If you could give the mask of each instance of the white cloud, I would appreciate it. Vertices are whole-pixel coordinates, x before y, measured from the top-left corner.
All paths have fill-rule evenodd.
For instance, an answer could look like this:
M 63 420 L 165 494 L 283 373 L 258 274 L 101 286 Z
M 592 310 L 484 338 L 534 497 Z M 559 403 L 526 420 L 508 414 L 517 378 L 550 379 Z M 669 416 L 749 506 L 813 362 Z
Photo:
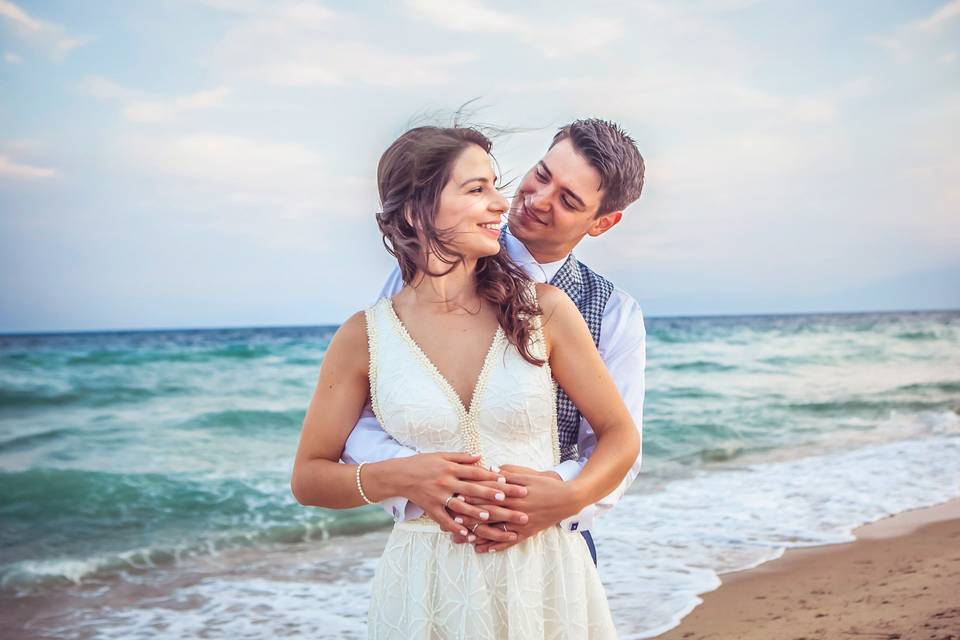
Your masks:
M 960 14 L 960 0 L 951 0 L 923 18 L 909 21 L 900 25 L 890 35 L 878 35 L 871 38 L 876 44 L 889 51 L 901 62 L 909 61 L 915 56 L 928 49 L 939 40 L 943 32 Z
M 123 112 L 126 119 L 132 122 L 147 123 L 159 122 L 171 120 L 179 114 L 188 111 L 218 107 L 230 92 L 228 87 L 218 87 L 181 96 L 163 97 L 150 95 L 143 91 L 125 88 L 110 80 L 99 76 L 87 76 L 81 83 L 82 89 L 89 94 L 100 99 L 119 101 L 123 103 Z
M 185 135 L 134 138 L 144 153 L 142 159 L 168 173 L 206 182 L 217 188 L 228 187 L 240 190 L 297 187 L 301 188 L 327 172 L 326 162 L 321 154 L 300 144 L 281 143 L 216 133 L 199 132 Z
M 160 184 L 168 204 L 179 197 L 185 204 L 184 209 L 205 209 L 192 223 L 200 227 L 245 235 L 273 246 L 309 246 L 316 241 L 319 229 L 335 226 L 353 215 L 374 211 L 376 190 L 371 180 L 339 175 L 326 155 L 304 145 L 209 132 L 196 132 L 180 135 L 133 135 L 123 141 L 120 151 L 129 163 L 146 170 Z
M 18 54 L 11 52 L 4 52 L 4 61 L 10 64 L 18 64 L 22 63 L 22 58 Z
M 12 3 L 5 0 L 0 0 L 0 15 L 14 24 L 21 29 L 33 33 L 38 33 L 49 27 L 42 21 L 32 17 L 19 7 Z
M 525 28 L 520 17 L 501 11 L 496 11 L 472 0 L 408 0 L 406 4 L 416 15 L 442 28 L 460 31 L 489 32 L 518 32 Z
M 451 78 L 451 70 L 475 57 L 470 53 L 460 53 L 441 55 L 421 55 L 399 54 L 361 43 L 344 41 L 327 41 L 318 39 L 277 45 L 268 56 L 256 56 L 243 45 L 236 48 L 237 40 L 226 44 L 231 49 L 227 55 L 232 73 L 279 86 L 291 87 L 364 85 L 388 87 L 415 87 L 442 84 Z
M 578 16 L 562 22 L 548 22 L 528 19 L 518 14 L 494 10 L 474 0 L 407 0 L 406 5 L 414 15 L 439 28 L 464 32 L 509 34 L 532 46 L 549 58 L 585 54 L 603 49 L 609 43 L 622 37 L 624 33 L 622 23 L 616 20 L 586 16 Z
M 8 0 L 0 0 L 0 18 L 4 19 L 24 40 L 40 42 L 48 46 L 53 54 L 59 56 L 64 54 L 91 41 L 91 39 L 85 36 L 69 35 L 61 25 L 39 19 L 30 15 L 23 9 Z
M 264 8 L 249 7 L 237 26 L 228 31 L 217 46 L 216 57 L 228 76 L 285 87 L 348 86 L 416 87 L 442 84 L 450 79 L 452 70 L 473 59 L 474 55 L 466 51 L 435 54 L 412 54 L 393 51 L 357 38 L 346 38 L 345 34 L 356 32 L 357 25 L 349 18 L 315 5 L 297 4 L 268 5 Z
M 48 178 L 56 175 L 56 170 L 51 168 L 32 165 L 16 161 L 4 154 L 0 154 L 0 176 L 21 179 L 29 179 Z
M 372 180 L 339 175 L 337 169 L 325 155 L 309 147 L 299 144 L 211 132 L 196 132 L 178 135 L 133 135 L 124 140 L 121 151 L 127 158 L 140 167 L 179 180 L 183 186 L 238 206 L 245 206 L 256 210 L 259 215 L 274 215 L 287 218 L 298 218 L 341 207 L 355 208 L 348 204 L 376 194 Z
M 701 0 L 699 6 L 707 11 L 721 13 L 742 11 L 765 1 L 763 0 Z
M 58 39 L 55 45 L 57 52 L 61 53 L 65 53 L 84 45 L 92 41 L 92 38 L 84 36 L 78 36 L 76 37 L 69 37 Z
M 919 31 L 938 31 L 944 27 L 947 23 L 960 16 L 960 0 L 951 0 L 940 7 L 929 16 L 921 20 L 914 22 L 911 26 Z

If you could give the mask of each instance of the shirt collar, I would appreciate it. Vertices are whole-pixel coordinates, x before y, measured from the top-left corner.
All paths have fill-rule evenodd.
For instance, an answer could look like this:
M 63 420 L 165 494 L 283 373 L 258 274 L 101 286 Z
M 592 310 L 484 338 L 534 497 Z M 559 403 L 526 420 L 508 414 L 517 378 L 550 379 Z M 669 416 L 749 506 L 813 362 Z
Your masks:
M 505 246 L 509 257 L 523 269 L 532 280 L 543 283 L 550 282 L 566 261 L 568 256 L 558 261 L 539 264 L 523 243 L 509 232 L 509 228 L 505 226 L 503 230 Z

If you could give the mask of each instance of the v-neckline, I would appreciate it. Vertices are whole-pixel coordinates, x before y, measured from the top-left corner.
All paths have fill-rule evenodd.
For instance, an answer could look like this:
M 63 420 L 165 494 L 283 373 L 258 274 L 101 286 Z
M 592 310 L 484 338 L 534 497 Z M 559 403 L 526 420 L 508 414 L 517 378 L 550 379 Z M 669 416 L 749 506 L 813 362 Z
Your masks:
M 475 414 L 479 398 L 485 387 L 493 356 L 504 334 L 502 328 L 498 325 L 480 369 L 468 405 L 464 404 L 463 400 L 450 381 L 441 373 L 436 365 L 426 354 L 420 346 L 409 333 L 405 325 L 396 312 L 392 298 L 385 297 L 386 305 L 396 328 L 398 332 L 417 358 L 429 372 L 441 388 L 448 395 L 462 419 Z

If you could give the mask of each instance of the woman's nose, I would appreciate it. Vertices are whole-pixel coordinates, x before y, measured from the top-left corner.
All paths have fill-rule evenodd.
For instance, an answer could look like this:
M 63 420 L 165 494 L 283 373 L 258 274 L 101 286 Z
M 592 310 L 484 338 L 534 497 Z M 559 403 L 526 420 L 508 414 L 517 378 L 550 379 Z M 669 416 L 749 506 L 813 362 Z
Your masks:
M 509 209 L 509 205 L 505 197 L 498 192 L 494 198 L 491 203 L 490 209 L 495 212 L 504 213 Z

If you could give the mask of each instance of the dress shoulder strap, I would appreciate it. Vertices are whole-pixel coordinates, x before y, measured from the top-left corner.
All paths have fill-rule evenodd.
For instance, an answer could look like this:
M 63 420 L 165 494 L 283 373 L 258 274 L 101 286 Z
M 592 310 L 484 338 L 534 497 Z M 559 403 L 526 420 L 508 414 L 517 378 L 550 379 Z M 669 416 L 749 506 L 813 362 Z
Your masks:
M 378 342 L 380 333 L 378 330 L 379 318 L 382 317 L 383 305 L 387 302 L 387 298 L 382 298 L 364 310 L 368 345 L 369 363 L 368 375 L 370 390 L 370 399 L 371 407 L 379 422 L 383 424 L 378 400 L 377 387 L 377 381 L 379 365 L 378 350 Z
M 532 318 L 531 326 L 530 345 L 530 350 L 533 356 L 547 360 L 547 345 L 543 329 L 542 315 L 537 315 Z M 535 282 L 529 282 L 527 289 L 528 298 L 535 304 L 538 304 L 538 300 Z
M 546 340 L 543 329 L 542 314 L 534 316 L 532 320 L 532 328 L 530 342 L 530 350 L 533 355 L 544 360 L 543 371 L 550 384 L 552 413 L 551 424 L 551 439 L 553 452 L 554 466 L 558 465 L 561 460 L 559 438 L 557 397 L 558 385 L 553 377 L 551 368 L 549 363 Z M 532 301 L 538 304 L 535 282 L 529 282 L 528 293 Z

